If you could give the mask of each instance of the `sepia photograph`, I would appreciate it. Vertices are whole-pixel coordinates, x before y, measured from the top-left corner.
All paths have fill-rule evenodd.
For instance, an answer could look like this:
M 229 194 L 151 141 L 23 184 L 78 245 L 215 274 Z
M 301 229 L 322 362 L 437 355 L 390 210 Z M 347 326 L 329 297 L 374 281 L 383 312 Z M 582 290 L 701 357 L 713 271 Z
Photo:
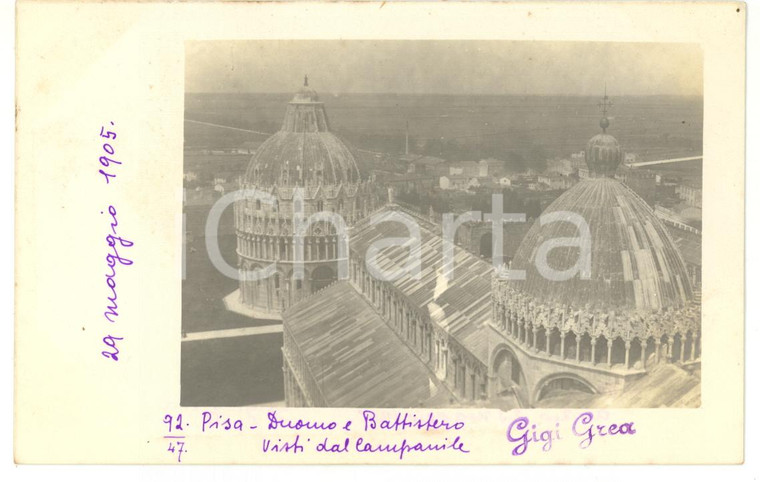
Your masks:
M 746 199 L 755 192 L 745 177 L 746 103 L 746 5 L 734 2 L 21 2 L 15 10 L 14 165 L 15 246 L 13 350 L 13 464 L 110 464 L 303 466 L 311 479 L 317 466 L 448 466 L 526 469 L 515 477 L 535 477 L 537 465 L 608 466 L 613 478 L 641 478 L 634 465 L 744 464 L 752 423 L 751 323 L 745 324 L 751 239 Z
M 701 403 L 703 52 L 698 44 L 474 40 L 193 40 L 185 42 L 182 281 L 180 404 L 185 407 L 277 407 L 480 408 L 698 408 Z

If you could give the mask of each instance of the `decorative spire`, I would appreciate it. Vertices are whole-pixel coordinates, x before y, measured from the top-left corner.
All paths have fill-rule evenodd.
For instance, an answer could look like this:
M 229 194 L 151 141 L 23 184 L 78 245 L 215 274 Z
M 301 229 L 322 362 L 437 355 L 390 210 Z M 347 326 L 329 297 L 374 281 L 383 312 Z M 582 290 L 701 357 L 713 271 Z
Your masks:
M 614 104 L 609 98 L 607 94 L 607 87 L 605 82 L 604 96 L 602 100 L 597 104 L 599 108 L 602 113 L 602 117 L 600 121 L 600 126 L 605 134 L 606 132 L 606 128 L 609 127 L 609 120 L 607 117 L 607 112 Z
M 304 75 L 304 87 L 308 87 L 308 75 Z

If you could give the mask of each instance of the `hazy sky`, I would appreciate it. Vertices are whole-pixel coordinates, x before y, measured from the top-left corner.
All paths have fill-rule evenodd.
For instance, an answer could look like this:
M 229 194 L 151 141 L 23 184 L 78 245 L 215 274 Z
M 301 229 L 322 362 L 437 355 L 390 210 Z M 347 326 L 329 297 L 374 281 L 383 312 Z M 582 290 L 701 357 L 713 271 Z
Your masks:
M 308 74 L 311 86 L 320 93 L 541 94 L 600 95 L 606 81 L 610 95 L 702 95 L 702 53 L 697 45 L 650 43 L 528 42 L 506 41 L 326 41 L 193 41 L 186 44 L 186 92 L 292 92 L 301 87 L 304 74 Z

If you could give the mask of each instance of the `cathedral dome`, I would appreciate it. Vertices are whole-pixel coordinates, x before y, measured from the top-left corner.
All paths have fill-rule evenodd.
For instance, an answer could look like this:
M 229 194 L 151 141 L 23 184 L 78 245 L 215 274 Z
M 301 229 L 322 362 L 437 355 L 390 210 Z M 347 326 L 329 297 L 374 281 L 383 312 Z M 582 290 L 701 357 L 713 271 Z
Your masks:
M 303 186 L 355 184 L 360 181 L 359 170 L 354 155 L 344 142 L 331 132 L 324 104 L 320 102 L 317 93 L 308 86 L 308 79 L 305 78 L 304 87 L 298 91 L 288 105 L 281 129 L 262 144 L 251 159 L 244 177 L 244 184 L 261 187 L 282 186 Z
M 657 310 L 667 308 L 682 308 L 694 297 L 688 272 L 680 253 L 663 225 L 646 202 L 627 186 L 613 177 L 622 156 L 622 150 L 614 137 L 604 132 L 591 138 L 586 151 L 586 160 L 591 177 L 580 182 L 561 195 L 542 213 L 541 218 L 554 212 L 557 220 L 550 222 L 535 222 L 524 238 L 514 257 L 511 269 L 526 270 L 526 280 L 511 282 L 515 289 L 538 301 L 579 307 L 586 306 L 616 310 Z M 582 271 L 566 281 L 550 280 L 540 272 L 536 262 L 541 249 L 546 250 L 546 241 L 564 238 L 578 238 L 583 235 L 578 216 L 590 230 L 590 278 L 581 279 Z M 560 246 L 546 252 L 546 262 L 552 270 L 562 271 L 572 269 L 580 259 L 581 250 L 578 246 Z M 604 116 L 600 125 L 605 132 L 610 123 Z
M 693 296 L 687 270 L 680 254 L 665 228 L 647 204 L 629 188 L 617 180 L 603 177 L 583 180 L 554 201 L 542 214 L 557 213 L 560 220 L 542 224 L 539 219 L 529 230 L 517 251 L 511 269 L 526 270 L 526 279 L 510 283 L 519 291 L 539 302 L 617 310 L 653 310 L 684 307 Z M 590 278 L 580 279 L 580 273 L 565 281 L 550 280 L 538 271 L 536 261 L 539 248 L 548 240 L 580 237 L 580 231 L 570 219 L 572 214 L 580 215 L 590 230 Z M 547 263 L 552 270 L 561 271 L 572 268 L 580 257 L 580 248 L 563 246 L 551 249 L 546 256 Z

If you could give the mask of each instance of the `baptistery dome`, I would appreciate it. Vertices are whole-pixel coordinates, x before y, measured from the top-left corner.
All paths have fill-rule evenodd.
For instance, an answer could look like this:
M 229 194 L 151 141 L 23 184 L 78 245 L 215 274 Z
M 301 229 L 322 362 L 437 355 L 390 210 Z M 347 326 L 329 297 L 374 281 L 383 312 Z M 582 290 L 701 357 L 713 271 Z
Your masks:
M 262 186 L 291 186 L 334 185 L 360 182 L 359 170 L 354 155 L 344 142 L 331 132 L 325 107 L 314 90 L 308 87 L 307 78 L 304 87 L 296 93 L 288 105 L 281 129 L 262 144 L 252 158 L 245 174 L 244 181 L 247 185 Z
M 234 206 L 241 288 L 225 302 L 240 312 L 257 318 L 279 319 L 281 313 L 294 303 L 326 287 L 340 278 L 338 261 L 343 259 L 342 248 L 347 242 L 346 234 L 332 221 L 313 219 L 316 214 L 336 215 L 349 227 L 374 209 L 379 196 L 372 179 L 361 181 L 355 157 L 346 145 L 330 131 L 325 107 L 306 79 L 304 85 L 287 105 L 284 121 L 280 130 L 265 141 L 253 156 L 241 180 L 240 189 L 260 191 L 271 196 L 268 200 L 245 197 L 237 200 Z M 244 273 L 257 272 L 267 266 L 274 266 L 272 273 L 264 279 L 252 279 Z M 308 226 L 295 236 L 295 223 Z

